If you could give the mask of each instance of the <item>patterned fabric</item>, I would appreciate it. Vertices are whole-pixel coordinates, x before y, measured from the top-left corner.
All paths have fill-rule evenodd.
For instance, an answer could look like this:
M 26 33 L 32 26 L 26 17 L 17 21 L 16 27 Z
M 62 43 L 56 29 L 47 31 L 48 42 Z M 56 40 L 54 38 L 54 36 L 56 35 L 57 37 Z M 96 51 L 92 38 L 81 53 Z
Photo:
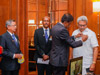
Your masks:
M 16 46 L 18 47 L 18 43 L 14 34 L 12 34 L 12 37 L 14 41 Z
M 45 29 L 45 38 L 47 43 L 48 41 L 48 36 L 47 31 L 49 30 Z

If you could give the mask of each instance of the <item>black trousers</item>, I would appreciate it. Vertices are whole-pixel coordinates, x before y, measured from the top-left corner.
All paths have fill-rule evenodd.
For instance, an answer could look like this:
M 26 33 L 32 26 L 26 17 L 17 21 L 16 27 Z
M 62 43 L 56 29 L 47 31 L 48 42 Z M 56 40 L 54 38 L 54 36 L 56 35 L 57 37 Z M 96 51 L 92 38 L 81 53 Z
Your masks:
M 2 75 L 19 75 L 19 70 L 10 71 L 2 70 Z
M 67 67 L 60 67 L 52 66 L 53 70 L 53 75 L 65 75 L 65 71 L 67 70 Z
M 44 71 L 46 74 L 47 75 L 52 75 L 52 72 L 51 65 L 39 64 L 37 64 L 38 74 L 39 75 L 44 75 Z

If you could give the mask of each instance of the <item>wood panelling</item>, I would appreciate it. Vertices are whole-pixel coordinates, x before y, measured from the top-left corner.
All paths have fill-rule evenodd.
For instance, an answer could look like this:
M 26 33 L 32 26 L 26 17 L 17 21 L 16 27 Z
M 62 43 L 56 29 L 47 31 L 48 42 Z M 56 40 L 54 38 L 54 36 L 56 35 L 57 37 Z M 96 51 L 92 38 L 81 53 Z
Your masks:
M 20 46 L 22 53 L 23 53 L 25 58 L 25 62 L 21 65 L 20 75 L 27 75 L 27 70 L 26 70 L 28 67 L 28 65 L 26 61 L 28 61 L 28 38 L 27 40 L 28 34 L 28 25 L 27 21 L 28 23 L 27 16 L 28 15 L 26 11 L 27 11 L 27 0 L 17 0 L 18 5 L 16 6 L 18 6 L 17 11 L 17 17 L 18 15 L 17 19 L 18 23 L 18 28 L 17 32 L 20 40 L 20 44 L 21 48 Z
M 75 3 L 76 5 L 76 1 L 74 0 L 68 0 L 68 12 L 73 15 L 74 18 L 76 17 L 74 10 L 76 10 L 75 7 L 76 7 Z M 69 29 L 70 34 L 70 36 L 75 28 L 75 24 L 76 20 L 75 18 L 74 21 L 73 20 L 72 24 Z
M 35 5 L 33 5 L 31 3 L 35 4 L 34 3 L 38 0 L 0 0 L 0 35 L 4 33 L 5 31 L 6 33 L 5 22 L 6 20 L 11 19 L 15 19 L 17 23 L 17 28 L 18 26 L 16 34 L 18 34 L 20 40 L 21 50 L 22 52 L 25 56 L 25 61 L 21 66 L 20 75 L 28 75 L 28 18 L 31 19 L 35 19 L 40 18 L 39 21 L 41 20 L 43 16 L 40 15 L 48 15 L 48 11 L 49 11 L 48 7 L 48 3 L 47 5 L 46 3 L 39 6 Z M 74 17 L 74 21 L 72 23 L 71 27 L 69 29 L 70 34 L 72 34 L 73 31 L 78 28 L 77 25 L 77 18 L 82 15 L 86 15 L 88 18 L 88 28 L 89 28 L 95 32 L 97 36 L 100 32 L 100 31 L 99 29 L 98 31 L 97 17 L 97 13 L 93 13 L 92 10 L 92 0 L 64 0 L 60 0 L 58 1 L 62 3 L 58 4 L 53 0 L 52 0 L 51 4 L 52 13 L 54 13 L 53 15 L 56 15 L 51 17 L 54 18 L 51 20 L 55 23 L 59 21 L 60 21 L 60 20 L 59 16 L 60 18 L 63 14 L 61 13 L 65 13 L 67 12 L 71 13 Z M 61 5 L 62 5 L 63 1 L 67 2 L 65 3 L 67 4 L 63 6 L 67 8 L 65 9 L 66 8 L 62 9 L 66 11 L 62 11 L 58 12 L 58 11 L 55 12 L 56 8 L 53 7 L 57 7 L 57 8 L 57 10 L 62 8 L 61 7 L 61 6 L 59 7 L 61 8 L 58 8 L 59 6 L 57 5 Z M 96 68 L 95 73 L 98 74 L 100 74 L 100 70 L 97 67 L 100 67 L 100 59 L 99 57 L 97 61 Z M 39 10 L 42 11 L 42 14 L 38 12 L 35 12 L 41 7 L 43 7 L 44 11 L 41 10 L 43 9 Z M 48 2 L 48 0 L 43 0 L 39 0 L 40 3 L 42 3 L 42 1 L 44 1 Z M 100 36 L 98 39 L 99 44 L 100 46 Z M 34 22 L 37 24 L 40 22 L 36 21 Z M 43 6 L 46 5 L 47 7 L 47 9 Z M 30 15 L 34 15 L 30 17 L 27 16 Z M 28 5 L 29 5 L 29 8 L 28 10 L 27 4 Z M 31 12 L 34 12 L 34 14 L 31 14 Z M 35 6 L 38 8 L 33 8 Z M 33 17 L 36 16 L 37 16 L 37 18 Z M 99 51 L 100 53 L 100 49 L 99 47 Z M 100 54 L 99 52 L 99 56 L 100 58 Z M 30 10 L 33 9 L 33 11 Z M 30 12 L 30 14 L 27 13 Z M 57 1 L 59 0 L 57 0 L 55 0 Z M 29 4 L 31 4 L 30 6 Z M 37 15 L 38 13 L 38 17 Z M 99 28 L 100 29 L 100 25 Z
M 10 18 L 10 0 L 2 0 L 4 1 L 0 0 L 0 34 L 3 34 L 6 30 L 5 25 L 5 21 Z

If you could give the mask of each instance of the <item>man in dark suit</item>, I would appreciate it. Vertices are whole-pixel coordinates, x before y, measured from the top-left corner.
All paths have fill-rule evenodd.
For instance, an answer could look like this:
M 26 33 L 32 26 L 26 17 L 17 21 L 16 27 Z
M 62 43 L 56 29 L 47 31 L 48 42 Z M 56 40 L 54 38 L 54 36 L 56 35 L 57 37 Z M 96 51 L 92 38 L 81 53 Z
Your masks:
M 35 30 L 34 38 L 34 42 L 36 50 L 37 50 L 34 57 L 37 63 L 38 75 L 44 75 L 45 70 L 46 71 L 46 75 L 51 75 L 52 71 L 51 73 L 51 66 L 48 64 L 42 64 L 37 62 L 38 59 L 39 61 L 39 58 L 42 58 L 43 61 L 45 61 L 49 59 L 49 53 L 51 49 L 51 35 L 49 25 L 50 27 L 50 18 L 47 16 L 43 18 L 43 23 L 42 21 L 43 25 L 43 28 L 38 28 L 40 29 Z
M 61 22 L 56 24 L 52 29 L 52 48 L 50 54 L 50 63 L 53 67 L 53 75 L 65 75 L 65 71 L 67 68 L 68 62 L 69 52 L 69 48 L 70 46 L 74 48 L 77 47 L 82 46 L 82 41 L 85 41 L 87 38 L 87 36 L 83 36 L 82 39 L 83 40 L 78 41 L 74 41 L 74 38 L 77 38 L 77 36 L 73 36 L 71 37 L 70 38 L 69 33 L 67 29 L 70 25 L 73 20 L 73 19 L 72 15 L 68 14 L 64 14 L 61 20 Z
M 15 32 L 17 27 L 16 28 L 16 24 L 15 20 L 9 20 L 5 22 L 7 23 L 6 24 L 7 32 L 2 35 L 1 42 L 1 46 L 2 46 L 4 51 L 3 51 L 1 63 L 2 75 L 18 75 L 20 67 L 20 64 L 18 63 L 18 59 L 21 59 L 22 57 L 20 49 L 18 36 L 13 33 Z

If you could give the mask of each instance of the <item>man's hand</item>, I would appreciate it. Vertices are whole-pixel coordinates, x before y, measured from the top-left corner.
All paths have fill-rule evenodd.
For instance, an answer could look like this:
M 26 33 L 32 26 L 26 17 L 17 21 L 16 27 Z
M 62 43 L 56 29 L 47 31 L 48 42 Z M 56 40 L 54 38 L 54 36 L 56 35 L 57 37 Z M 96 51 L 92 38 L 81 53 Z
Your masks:
M 75 38 L 78 38 L 82 36 L 84 34 L 81 32 L 79 33 L 76 35 L 75 34 Z
M 96 70 L 95 69 L 95 63 L 92 63 L 89 70 L 92 71 Z
M 13 58 L 21 59 L 22 58 L 22 54 L 15 54 L 15 57 Z
M 50 58 L 49 57 L 48 55 L 47 55 L 43 55 L 43 59 L 44 61 Z
M 88 38 L 88 36 L 86 35 L 82 35 L 82 40 L 83 42 L 87 40 Z

